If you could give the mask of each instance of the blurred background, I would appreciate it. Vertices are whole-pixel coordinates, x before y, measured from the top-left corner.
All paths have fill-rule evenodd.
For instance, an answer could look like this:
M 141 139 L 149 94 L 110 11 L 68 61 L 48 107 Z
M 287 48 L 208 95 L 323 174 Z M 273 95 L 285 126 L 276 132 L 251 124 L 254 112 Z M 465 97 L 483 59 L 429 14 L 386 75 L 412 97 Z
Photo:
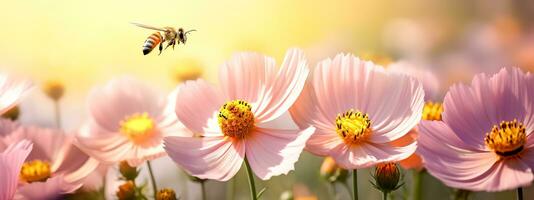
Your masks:
M 60 100 L 62 128 L 73 133 L 87 116 L 85 100 L 92 86 L 103 84 L 116 75 L 133 75 L 167 93 L 184 80 L 202 77 L 216 84 L 218 67 L 236 51 L 256 51 L 275 57 L 280 63 L 287 48 L 298 47 L 304 49 L 312 67 L 318 61 L 341 52 L 352 53 L 384 65 L 399 60 L 409 61 L 418 67 L 432 70 L 440 78 L 442 95 L 453 82 L 469 82 L 474 74 L 482 72 L 495 73 L 500 67 L 515 66 L 534 72 L 534 1 L 518 0 L 511 1 L 493 0 L 451 0 L 357 1 L 281 0 L 259 1 L 238 0 L 230 1 L 110 1 L 29 0 L 25 1 L 4 1 L 0 15 L 0 70 L 4 73 L 13 73 L 31 78 L 40 86 L 49 81 L 57 81 L 65 86 L 65 96 Z M 297 164 L 295 172 L 260 183 L 258 187 L 268 186 L 264 199 L 278 199 L 282 191 L 293 190 L 297 194 L 329 200 L 326 184 L 319 176 L 319 169 L 322 159 L 305 153 Z M 172 26 L 199 30 L 190 34 L 186 45 L 178 45 L 175 50 L 166 50 L 159 56 L 155 52 L 143 57 L 141 49 L 143 42 L 153 31 L 132 26 L 129 22 L 138 22 L 156 26 Z M 156 160 L 156 176 L 160 177 L 159 185 L 175 188 L 184 199 L 199 199 L 199 185 L 190 181 L 167 158 Z M 54 127 L 53 103 L 39 90 L 35 90 L 20 106 L 22 123 Z M 244 172 L 239 172 L 235 182 L 228 183 L 208 182 L 208 199 L 229 199 L 229 191 L 235 190 L 235 199 L 248 199 L 248 185 Z M 427 175 L 423 191 L 425 199 L 448 199 L 452 190 Z M 365 199 L 378 199 L 381 195 L 368 184 L 369 172 L 363 170 L 360 174 L 360 198 Z M 514 192 L 496 193 L 477 193 L 470 196 L 474 199 L 510 199 Z M 337 189 L 342 198 L 348 198 L 346 191 L 340 185 Z M 526 192 L 526 199 L 534 198 L 534 191 L 530 187 Z M 107 190 L 114 194 L 117 186 L 110 183 Z M 410 186 L 410 172 L 406 172 L 406 185 Z M 402 199 L 402 188 L 395 197 Z

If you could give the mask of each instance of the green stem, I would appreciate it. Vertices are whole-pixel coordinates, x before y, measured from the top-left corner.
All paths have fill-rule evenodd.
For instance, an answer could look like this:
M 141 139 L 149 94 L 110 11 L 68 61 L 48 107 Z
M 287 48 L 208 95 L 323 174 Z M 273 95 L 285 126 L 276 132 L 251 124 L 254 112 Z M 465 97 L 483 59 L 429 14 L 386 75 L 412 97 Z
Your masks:
M 60 129 L 61 127 L 61 116 L 60 109 L 59 100 L 54 100 L 55 119 L 56 123 L 56 128 Z
M 251 197 L 252 200 L 257 200 L 257 196 L 255 186 L 254 180 L 254 176 L 250 166 L 248 162 L 248 160 L 245 155 L 245 162 L 248 178 L 249 182 L 249 185 Z
M 357 181 L 357 170 L 355 169 L 353 169 L 353 200 L 358 200 L 358 190 L 357 186 L 358 188 Z
M 227 199 L 235 199 L 235 187 L 236 177 L 235 177 L 231 179 L 227 186 Z
M 201 198 L 202 200 L 206 200 L 207 196 L 206 198 L 206 193 L 205 182 L 207 181 L 203 180 L 200 182 L 201 186 L 201 193 L 202 197 Z
M 523 191 L 522 187 L 518 187 L 520 188 L 517 188 L 517 200 L 523 200 Z
M 147 160 L 147 164 L 151 180 L 154 194 L 154 198 L 156 198 L 158 191 L 155 177 L 153 173 L 152 167 L 150 161 Z
M 387 200 L 388 192 L 383 191 L 383 198 L 381 199 L 386 200 Z
M 421 200 L 422 195 L 421 191 L 422 185 L 422 179 L 424 171 L 418 171 L 414 170 L 413 173 L 413 190 L 412 194 L 413 196 L 413 200 Z

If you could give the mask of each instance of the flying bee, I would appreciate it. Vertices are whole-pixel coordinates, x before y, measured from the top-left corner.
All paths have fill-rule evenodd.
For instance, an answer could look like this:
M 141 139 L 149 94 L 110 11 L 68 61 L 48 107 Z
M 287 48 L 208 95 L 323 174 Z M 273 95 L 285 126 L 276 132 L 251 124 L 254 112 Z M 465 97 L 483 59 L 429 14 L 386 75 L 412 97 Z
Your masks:
M 132 22 L 133 25 L 144 28 L 159 31 L 150 35 L 145 41 L 143 45 L 143 54 L 146 55 L 152 51 L 155 47 L 159 45 L 159 52 L 160 55 L 163 49 L 163 43 L 167 41 L 167 46 L 164 48 L 167 49 L 170 45 L 174 49 L 175 45 L 180 44 L 180 43 L 185 44 L 187 40 L 187 36 L 191 31 L 197 31 L 193 29 L 185 32 L 183 28 L 178 28 L 178 30 L 172 27 L 164 27 L 160 28 L 156 27 Z

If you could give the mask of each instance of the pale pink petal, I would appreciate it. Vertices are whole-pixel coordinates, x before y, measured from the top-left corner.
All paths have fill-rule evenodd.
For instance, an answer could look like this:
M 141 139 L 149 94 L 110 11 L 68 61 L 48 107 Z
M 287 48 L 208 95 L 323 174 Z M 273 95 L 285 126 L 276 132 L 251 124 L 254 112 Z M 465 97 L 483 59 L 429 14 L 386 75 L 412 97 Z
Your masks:
M 179 88 L 177 88 L 168 95 L 167 102 L 165 109 L 164 108 L 162 119 L 158 123 L 158 127 L 161 131 L 163 136 L 193 136 L 194 134 L 181 123 L 178 119 L 176 115 L 176 104 L 179 92 Z
M 2 137 L 6 136 L 10 134 L 21 126 L 20 125 L 18 122 L 13 121 L 9 119 L 0 119 L 0 137 Z
M 78 183 L 69 183 L 65 181 L 63 176 L 60 175 L 47 179 L 46 182 L 35 182 L 18 187 L 17 196 L 15 199 L 56 199 L 62 196 L 62 195 L 74 192 L 74 191 L 82 186 Z
M 312 80 L 313 87 L 317 102 L 317 108 L 320 114 L 323 114 L 325 119 L 331 121 L 333 126 L 336 116 L 351 109 L 357 110 L 368 114 L 372 122 L 372 127 L 373 133 L 370 140 L 375 143 L 388 143 L 403 136 L 419 122 L 424 104 L 424 92 L 421 85 L 416 79 L 402 75 L 386 72 L 381 66 L 376 66 L 372 63 L 362 61 L 351 55 L 340 55 L 331 60 L 328 59 L 318 64 L 314 72 Z
M 97 88 L 92 91 L 89 97 L 88 102 L 91 115 L 94 121 L 102 127 L 110 131 L 115 131 L 119 130 L 120 122 L 128 116 L 135 114 L 146 113 L 152 117 L 159 117 L 163 111 L 165 106 L 165 98 L 141 82 L 129 77 L 120 77 L 110 81 L 104 88 Z
M 532 116 L 534 113 L 527 113 L 527 110 L 532 110 L 534 103 L 532 100 L 527 98 L 529 90 L 534 90 L 533 84 L 527 84 L 528 81 L 525 75 L 518 69 L 503 69 L 492 77 L 482 74 L 476 75 L 472 82 L 471 86 L 459 85 L 452 86 L 446 96 L 444 102 L 444 107 L 443 120 L 453 129 L 455 134 L 467 143 L 477 146 L 484 147 L 484 138 L 494 125 L 498 125 L 501 121 L 511 121 L 515 119 L 524 123 L 531 131 L 534 130 L 534 125 Z
M 85 178 L 89 174 L 96 169 L 99 163 L 88 155 L 82 151 L 76 146 L 74 144 L 74 136 L 68 136 L 68 140 L 60 147 L 55 147 L 60 149 L 57 155 L 54 159 L 51 167 L 53 172 L 60 174 L 64 174 L 67 182 L 74 182 L 79 181 Z
M 406 61 L 400 61 L 388 65 L 386 70 L 396 73 L 406 74 L 407 75 L 412 76 L 417 79 L 422 83 L 425 94 L 425 101 L 431 101 L 436 99 L 440 91 L 440 85 L 439 80 L 437 77 L 430 69 L 418 66 L 414 63 Z
M 21 168 L 26 158 L 30 153 L 32 149 L 32 145 L 30 141 L 24 140 L 17 143 L 10 145 L 4 152 L 0 153 L 0 176 L 2 180 L 2 183 L 0 183 L 0 200 L 9 200 L 13 198 L 15 193 L 17 189 L 17 185 L 19 181 L 19 176 Z
M 345 145 L 345 144 L 342 138 L 333 130 L 324 129 L 319 126 L 316 126 L 316 130 L 314 134 L 310 137 L 311 138 L 307 141 L 306 150 L 314 154 L 321 156 L 326 156 L 330 155 L 330 152 L 334 149 L 340 145 Z
M 261 122 L 266 122 L 271 121 L 279 117 L 290 108 L 299 96 L 306 82 L 306 79 L 309 72 L 306 60 L 302 51 L 298 49 L 290 49 L 287 53 L 280 70 L 279 70 L 275 80 L 271 83 L 265 83 L 271 85 L 268 89 L 266 94 L 264 94 L 262 101 L 257 104 L 258 108 L 255 113 L 256 121 Z
M 30 81 L 18 78 L 4 74 L 0 74 L 0 115 L 7 111 L 18 103 L 22 97 L 26 95 L 31 89 L 33 85 Z
M 7 144 L 11 144 L 23 140 L 30 140 L 34 144 L 33 149 L 29 156 L 28 155 L 28 160 L 32 160 L 36 159 L 48 161 L 53 161 L 56 157 L 60 151 L 60 148 L 65 142 L 68 138 L 63 132 L 59 130 L 42 128 L 30 126 L 31 127 L 21 127 L 15 131 L 8 135 L 0 139 L 3 143 Z
M 239 170 L 243 162 L 245 154 L 245 143 L 241 141 L 234 141 L 230 138 L 225 138 L 224 136 L 196 138 L 188 137 L 171 136 L 164 139 L 165 149 L 174 162 L 181 166 L 189 173 L 194 176 L 204 179 L 212 179 L 222 181 L 226 181 L 232 178 Z
M 400 147 L 395 147 L 390 144 L 381 144 L 365 143 L 354 145 L 340 145 L 334 149 L 332 151 L 330 155 L 335 159 L 337 164 L 346 169 L 361 169 L 370 167 L 380 163 L 389 162 L 396 162 L 407 158 L 414 153 L 417 147 L 416 143 L 414 142 L 406 146 Z
M 202 133 L 203 129 L 207 127 L 208 119 L 218 112 L 220 108 L 224 103 L 224 100 L 220 92 L 216 90 L 214 86 L 201 79 L 194 81 L 188 81 L 178 87 L 179 90 L 176 103 L 176 114 L 179 120 L 189 129 L 195 133 Z
M 126 159 L 125 156 L 134 148 L 134 144 L 121 134 L 89 134 L 83 133 L 91 130 L 87 126 L 83 126 L 79 131 L 81 132 L 77 135 L 75 143 L 81 150 L 105 164 L 113 164 Z M 93 129 L 92 131 L 98 131 Z M 105 131 L 104 129 L 99 131 Z
M 310 127 L 304 130 L 282 130 L 256 127 L 249 137 L 246 138 L 246 157 L 250 165 L 256 176 L 263 180 L 267 180 L 274 176 L 288 173 L 292 170 L 294 170 L 294 164 L 297 162 L 302 151 L 306 145 L 306 142 L 316 129 L 312 127 Z
M 268 91 L 268 87 L 276 78 L 275 63 L 274 59 L 257 53 L 237 53 L 228 61 L 220 67 L 219 76 L 219 81 L 222 91 L 226 100 L 244 100 L 253 105 L 257 105 L 258 102 L 265 101 L 262 99 Z M 253 106 L 253 112 L 255 113 L 258 108 L 257 106 Z

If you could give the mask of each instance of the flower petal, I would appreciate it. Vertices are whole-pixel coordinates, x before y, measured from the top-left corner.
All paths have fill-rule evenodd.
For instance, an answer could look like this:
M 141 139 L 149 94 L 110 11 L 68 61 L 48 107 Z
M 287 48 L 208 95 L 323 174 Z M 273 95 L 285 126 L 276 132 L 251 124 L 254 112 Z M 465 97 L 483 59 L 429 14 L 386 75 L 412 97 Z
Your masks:
M 287 53 L 281 68 L 278 73 L 274 82 L 266 84 L 271 84 L 261 102 L 257 104 L 258 108 L 256 114 L 257 121 L 264 122 L 271 121 L 279 117 L 290 108 L 299 96 L 305 84 L 309 71 L 306 60 L 302 51 L 298 49 L 290 49 Z
M 164 139 L 165 149 L 174 162 L 181 166 L 191 175 L 203 179 L 212 179 L 222 181 L 226 181 L 232 178 L 239 170 L 243 162 L 245 154 L 245 144 L 240 141 L 233 141 L 229 138 L 225 138 L 224 136 L 196 138 L 192 137 L 169 136 Z
M 528 91 L 534 90 L 534 86 L 528 83 L 527 76 L 518 69 L 503 69 L 498 73 L 490 77 L 484 74 L 480 74 L 475 76 L 470 86 L 462 85 L 453 85 L 445 97 L 444 104 L 443 121 L 447 123 L 458 137 L 464 141 L 475 146 L 485 147 L 484 142 L 484 138 L 494 125 L 498 125 L 501 121 L 511 121 L 515 119 L 525 123 L 526 127 L 532 131 L 534 130 L 534 112 L 531 112 L 534 106 L 534 101 L 528 98 Z
M 69 183 L 65 181 L 63 176 L 60 175 L 47 179 L 46 182 L 33 182 L 29 184 L 26 184 L 18 188 L 17 194 L 23 197 L 23 199 L 56 199 L 64 194 L 71 193 L 82 186 L 80 183 Z
M 4 113 L 17 104 L 24 95 L 25 95 L 32 89 L 33 85 L 30 81 L 18 78 L 4 74 L 0 74 L 0 114 Z
M 294 164 L 297 162 L 302 151 L 306 145 L 306 142 L 316 129 L 312 127 L 310 127 L 304 130 L 284 130 L 256 127 L 249 137 L 246 138 L 246 156 L 249 163 L 256 176 L 263 180 L 267 180 L 274 176 L 285 174 L 294 169 Z
M 93 127 L 83 126 L 79 131 L 77 135 L 75 143 L 81 150 L 105 164 L 113 164 L 126 159 L 132 159 L 126 156 L 133 151 L 134 145 L 125 137 L 120 134 L 98 134 L 100 133 L 92 134 L 88 134 L 85 132 L 92 132 L 90 133 L 101 132 L 105 132 L 105 130 L 100 130 Z
M 219 91 L 217 91 L 215 87 L 203 80 L 200 79 L 195 81 L 188 81 L 178 87 L 179 91 L 177 95 L 176 108 L 176 114 L 179 120 L 189 129 L 195 133 L 204 133 L 203 129 L 208 127 L 208 120 L 215 115 L 224 103 L 223 97 Z
M 32 144 L 29 140 L 24 140 L 17 143 L 11 145 L 2 153 L 0 153 L 0 177 L 2 177 L 2 184 L 0 184 L 0 199 L 4 200 L 8 200 L 13 198 L 17 189 L 17 185 L 19 181 L 19 176 L 21 168 L 25 160 L 30 153 L 32 149 Z
M 414 142 L 406 146 L 400 147 L 395 147 L 389 144 L 382 144 L 364 143 L 356 145 L 348 146 L 350 145 L 338 145 L 337 149 L 332 150 L 331 155 L 342 168 L 349 169 L 360 169 L 370 167 L 377 164 L 385 162 L 396 162 L 407 158 L 414 153 L 417 147 L 416 142 Z
M 261 101 L 268 88 L 266 87 L 276 79 L 275 63 L 274 59 L 257 53 L 237 53 L 228 61 L 220 67 L 219 76 L 219 82 L 226 100 L 244 100 L 254 105 Z M 253 106 L 253 113 L 259 108 Z
M 111 80 L 105 87 L 94 89 L 91 93 L 88 100 L 90 112 L 94 121 L 100 126 L 112 132 L 119 130 L 120 122 L 126 117 L 134 114 L 147 113 L 152 117 L 159 117 L 164 109 L 166 101 L 163 97 L 142 82 L 139 81 L 130 77 L 121 77 Z

